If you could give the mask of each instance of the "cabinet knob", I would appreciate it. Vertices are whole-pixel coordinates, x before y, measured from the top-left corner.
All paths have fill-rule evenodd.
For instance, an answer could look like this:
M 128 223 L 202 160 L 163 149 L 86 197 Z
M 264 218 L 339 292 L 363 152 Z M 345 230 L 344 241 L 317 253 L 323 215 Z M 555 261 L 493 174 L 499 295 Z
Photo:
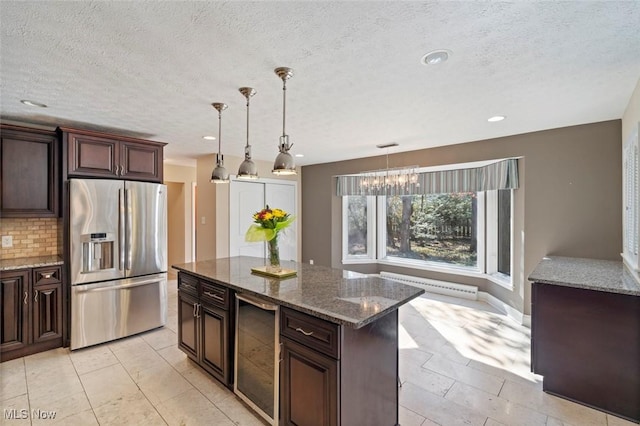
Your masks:
M 48 279 L 52 278 L 53 274 L 54 273 L 51 272 L 47 273 L 41 273 L 42 278 L 47 279 Z

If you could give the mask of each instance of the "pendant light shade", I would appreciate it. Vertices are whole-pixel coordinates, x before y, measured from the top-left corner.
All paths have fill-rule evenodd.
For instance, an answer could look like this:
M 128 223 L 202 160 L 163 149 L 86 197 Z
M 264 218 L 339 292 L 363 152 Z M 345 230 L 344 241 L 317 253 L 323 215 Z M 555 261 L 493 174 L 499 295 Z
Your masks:
M 244 95 L 247 101 L 246 105 L 247 109 L 246 126 L 247 139 L 245 149 L 245 158 L 239 167 L 237 177 L 243 179 L 258 179 L 257 167 L 251 157 L 251 147 L 249 143 L 249 118 L 250 98 L 256 94 L 256 92 L 253 88 L 247 87 L 243 87 L 238 90 Z
M 285 131 L 286 115 L 286 81 L 293 76 L 293 71 L 291 68 L 283 67 L 279 67 L 274 70 L 276 74 L 282 79 L 283 83 L 283 131 L 279 143 L 279 153 L 275 160 L 272 173 L 278 175 L 297 175 L 294 160 L 289 151 L 294 144 L 289 143 L 289 138 Z
M 216 155 L 216 166 L 213 171 L 211 177 L 211 182 L 216 183 L 229 183 L 229 172 L 225 169 L 223 156 L 221 152 L 221 117 L 222 111 L 226 109 L 227 105 L 223 103 L 213 103 L 212 105 L 218 112 L 219 129 L 218 136 L 218 152 Z

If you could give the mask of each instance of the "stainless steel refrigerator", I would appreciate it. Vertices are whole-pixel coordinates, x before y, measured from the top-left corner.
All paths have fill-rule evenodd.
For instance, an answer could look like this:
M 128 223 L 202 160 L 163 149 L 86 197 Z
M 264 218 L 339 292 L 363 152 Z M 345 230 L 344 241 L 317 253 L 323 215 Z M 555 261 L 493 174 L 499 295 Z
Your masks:
M 120 338 L 162 326 L 166 323 L 167 313 L 167 198 L 166 186 L 161 184 L 116 180 L 70 179 L 69 184 L 71 315 L 71 346 L 72 350 Z

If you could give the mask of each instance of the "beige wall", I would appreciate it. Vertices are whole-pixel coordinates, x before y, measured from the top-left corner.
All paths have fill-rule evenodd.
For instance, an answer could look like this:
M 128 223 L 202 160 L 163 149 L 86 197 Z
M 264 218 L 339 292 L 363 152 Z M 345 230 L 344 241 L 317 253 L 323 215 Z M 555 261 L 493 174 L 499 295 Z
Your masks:
M 623 143 L 628 139 L 630 135 L 633 128 L 638 126 L 640 122 L 640 79 L 639 79 L 635 88 L 634 92 L 632 94 L 624 114 L 622 118 L 622 133 Z
M 225 257 L 229 256 L 229 184 L 215 184 L 210 182 L 211 174 L 215 166 L 215 154 L 199 157 L 197 163 L 197 180 L 198 184 L 197 207 L 197 260 L 202 260 Z M 285 176 L 279 177 L 272 174 L 273 162 L 254 160 L 258 169 L 258 175 L 263 178 L 293 180 L 298 182 L 298 213 L 300 209 L 301 172 L 298 167 L 298 176 Z M 244 157 L 225 156 L 225 167 L 231 175 L 235 175 Z M 297 223 L 298 229 L 298 235 L 301 235 L 302 223 L 301 215 L 298 215 Z M 302 244 L 298 240 L 299 259 Z M 278 152 L 274 150 L 274 158 Z
M 173 186 L 174 193 L 169 195 L 180 196 L 178 200 L 168 200 L 169 203 L 177 203 L 181 206 L 171 205 L 168 206 L 169 213 L 168 232 L 170 236 L 170 241 L 182 241 L 183 248 L 169 247 L 169 266 L 174 260 L 179 263 L 189 262 L 195 259 L 193 235 L 194 224 L 192 219 L 195 215 L 193 208 L 194 202 L 192 194 L 192 188 L 197 180 L 196 167 L 169 164 L 165 163 L 163 171 L 165 184 Z M 175 192 L 180 185 L 181 189 L 177 195 Z M 178 222 L 170 220 L 172 217 L 176 218 Z
M 389 162 L 394 166 L 411 165 L 430 166 L 511 157 L 522 157 L 519 163 L 521 188 L 515 191 L 514 212 L 514 290 L 510 291 L 483 279 L 376 265 L 348 265 L 348 269 L 370 272 L 388 270 L 450 281 L 473 284 L 499 298 L 521 312 L 529 314 L 530 286 L 526 278 L 544 255 L 556 255 L 619 260 L 622 245 L 621 214 L 621 121 L 615 120 L 606 122 L 556 129 L 475 142 L 390 155 Z M 318 264 L 341 268 L 341 199 L 335 195 L 336 175 L 380 168 L 384 163 L 384 157 L 372 157 L 303 167 L 302 195 L 303 238 L 302 261 L 313 260 Z
M 184 263 L 186 258 L 185 241 L 186 234 L 185 231 L 185 183 L 165 182 L 167 189 L 167 209 L 168 229 L 167 242 L 168 240 L 167 256 L 169 265 Z M 169 274 L 173 277 L 177 272 L 169 267 Z

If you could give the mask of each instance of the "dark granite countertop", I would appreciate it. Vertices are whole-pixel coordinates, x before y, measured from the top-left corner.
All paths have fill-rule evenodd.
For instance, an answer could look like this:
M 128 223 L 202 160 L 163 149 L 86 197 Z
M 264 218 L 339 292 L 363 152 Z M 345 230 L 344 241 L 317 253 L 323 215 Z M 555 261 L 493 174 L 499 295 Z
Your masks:
M 234 257 L 172 265 L 174 268 L 226 286 L 240 293 L 245 293 L 256 296 L 282 306 L 286 306 L 332 322 L 355 328 L 359 328 L 374 321 L 424 293 L 423 289 L 389 280 L 349 271 L 295 262 L 282 262 L 283 268 L 297 270 L 297 276 L 281 279 L 266 277 L 252 273 L 250 268 L 264 266 L 264 259 L 252 257 Z
M 551 256 L 543 258 L 528 278 L 530 281 L 591 290 L 640 296 L 640 283 L 624 265 L 621 261 L 616 261 Z
M 38 267 L 46 266 L 61 265 L 64 263 L 61 257 L 57 255 L 53 255 L 49 256 L 43 256 L 8 259 L 0 260 L 0 271 L 4 271 Z

